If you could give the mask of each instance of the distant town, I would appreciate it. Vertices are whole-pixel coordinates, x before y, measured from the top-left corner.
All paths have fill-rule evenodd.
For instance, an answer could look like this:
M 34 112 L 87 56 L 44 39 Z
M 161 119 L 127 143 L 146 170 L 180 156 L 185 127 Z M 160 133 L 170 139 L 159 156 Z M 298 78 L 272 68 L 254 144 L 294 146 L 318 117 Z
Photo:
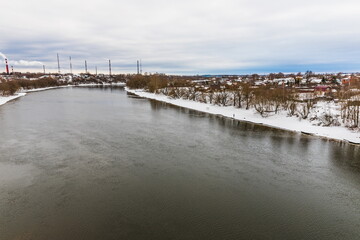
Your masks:
M 169 75 L 156 73 L 154 74 L 149 73 L 139 74 L 96 74 L 84 73 L 76 74 L 66 73 L 62 74 L 58 73 L 52 73 L 46 74 L 42 73 L 18 72 L 14 72 L 8 73 L 4 72 L 0 74 L 0 81 L 3 83 L 8 81 L 29 80 L 51 79 L 56 80 L 59 84 L 86 83 L 98 83 L 125 82 L 136 75 L 148 76 L 155 75 L 167 76 L 170 79 L 185 80 L 193 83 L 197 89 L 212 90 L 224 89 L 228 86 L 235 85 L 239 83 L 247 83 L 254 87 L 259 86 L 270 86 L 274 88 L 291 88 L 300 92 L 323 92 L 329 96 L 341 89 L 348 88 L 357 89 L 360 85 L 360 73 L 318 73 L 310 71 L 303 73 L 300 72 L 296 74 L 273 73 L 262 75 L 257 74 L 245 75 L 197 75 L 191 76 Z

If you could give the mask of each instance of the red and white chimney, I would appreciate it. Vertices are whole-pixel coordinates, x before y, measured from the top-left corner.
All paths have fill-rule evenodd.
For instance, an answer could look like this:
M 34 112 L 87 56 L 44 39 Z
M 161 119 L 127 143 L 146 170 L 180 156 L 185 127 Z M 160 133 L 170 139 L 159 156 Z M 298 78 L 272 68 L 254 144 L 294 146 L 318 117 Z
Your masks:
M 6 68 L 6 72 L 8 76 L 9 74 L 9 68 L 7 59 L 5 59 Z

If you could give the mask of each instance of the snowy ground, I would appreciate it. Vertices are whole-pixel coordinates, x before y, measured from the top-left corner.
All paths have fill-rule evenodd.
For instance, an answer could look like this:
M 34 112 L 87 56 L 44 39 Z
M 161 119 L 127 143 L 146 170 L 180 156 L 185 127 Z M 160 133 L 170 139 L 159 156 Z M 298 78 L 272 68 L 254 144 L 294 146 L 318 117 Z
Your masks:
M 6 97 L 0 96 L 0 105 L 2 105 L 10 101 L 15 99 L 26 95 L 26 93 L 19 93 L 15 94 L 16 95 Z
M 360 132 L 352 131 L 342 126 L 336 127 L 325 127 L 313 125 L 309 120 L 300 120 L 295 117 L 290 117 L 286 116 L 286 113 L 274 115 L 265 118 L 261 117 L 254 109 L 248 110 L 235 108 L 231 106 L 225 107 L 218 106 L 182 99 L 171 99 L 166 96 L 157 94 L 150 93 L 140 90 L 132 90 L 125 88 L 127 92 L 133 93 L 141 97 L 158 100 L 175 105 L 203 112 L 225 116 L 239 120 L 246 121 L 286 130 L 306 133 L 318 136 L 360 144 Z

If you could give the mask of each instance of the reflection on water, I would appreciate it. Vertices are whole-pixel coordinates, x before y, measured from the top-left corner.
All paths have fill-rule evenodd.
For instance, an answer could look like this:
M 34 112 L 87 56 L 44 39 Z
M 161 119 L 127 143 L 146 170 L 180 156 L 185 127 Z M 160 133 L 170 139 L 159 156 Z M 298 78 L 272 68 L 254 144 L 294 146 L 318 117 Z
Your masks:
M 337 147 L 331 148 L 332 152 L 332 157 L 333 163 L 340 167 L 343 166 L 347 167 L 350 170 L 360 170 L 360 148 L 357 146 L 352 145 L 341 142 L 337 143 L 333 143 L 333 144 L 339 146 Z
M 360 235 L 360 202 L 359 147 L 270 128 L 263 126 L 207 114 L 129 95 L 121 88 L 73 88 L 34 93 L 0 108 L 0 173 L 8 172 L 0 177 L 0 239 L 194 239 L 358 239 Z

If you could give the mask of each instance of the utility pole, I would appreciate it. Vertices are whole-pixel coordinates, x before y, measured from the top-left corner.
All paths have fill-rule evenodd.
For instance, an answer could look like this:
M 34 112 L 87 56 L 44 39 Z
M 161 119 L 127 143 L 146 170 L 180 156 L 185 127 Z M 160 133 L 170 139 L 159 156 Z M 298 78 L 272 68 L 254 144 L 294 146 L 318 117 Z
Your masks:
M 70 72 L 72 75 L 72 60 L 71 56 L 69 57 L 70 63 Z
M 57 52 L 57 56 L 58 68 L 58 72 L 60 75 L 60 64 L 59 59 L 59 55 Z
M 87 68 L 87 61 L 85 59 L 85 73 L 87 74 L 88 73 Z
M 109 77 L 111 78 L 112 73 L 111 72 L 111 60 L 109 58 Z

